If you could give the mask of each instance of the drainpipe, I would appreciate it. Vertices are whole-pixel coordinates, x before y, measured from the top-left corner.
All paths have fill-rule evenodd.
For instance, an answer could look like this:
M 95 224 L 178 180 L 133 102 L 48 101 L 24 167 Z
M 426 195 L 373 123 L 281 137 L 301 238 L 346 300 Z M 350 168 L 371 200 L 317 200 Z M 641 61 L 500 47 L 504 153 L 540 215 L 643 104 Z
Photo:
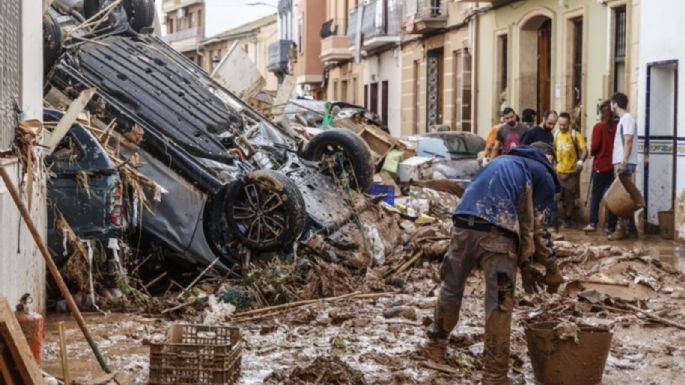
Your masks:
M 477 134 L 478 134 L 478 124 L 477 120 L 478 114 L 478 99 L 479 89 L 478 76 L 479 54 L 478 50 L 479 44 L 479 27 L 478 23 L 479 19 L 479 14 L 476 12 L 474 17 L 469 18 L 469 45 L 468 47 L 471 54 L 471 84 L 472 88 L 471 99 L 471 132 Z M 479 7 L 478 0 L 475 4 L 476 11 Z

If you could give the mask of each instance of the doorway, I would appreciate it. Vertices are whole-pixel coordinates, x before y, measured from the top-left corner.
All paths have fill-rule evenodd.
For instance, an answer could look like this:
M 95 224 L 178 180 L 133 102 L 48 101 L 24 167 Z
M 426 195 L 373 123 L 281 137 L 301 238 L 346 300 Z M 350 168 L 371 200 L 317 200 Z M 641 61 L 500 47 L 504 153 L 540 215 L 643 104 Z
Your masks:
M 660 211 L 673 211 L 676 197 L 677 157 L 678 86 L 678 61 L 666 61 L 648 64 L 647 69 L 647 85 L 643 163 L 644 167 L 643 193 L 645 198 L 644 227 L 644 232 L 655 232 L 659 227 L 658 215 Z
M 428 51 L 427 56 L 427 86 L 426 109 L 426 131 L 430 132 L 432 126 L 436 126 L 442 124 L 442 80 L 444 64 L 443 63 L 443 48 Z
M 519 86 L 518 91 L 519 109 L 536 108 L 540 115 L 551 108 L 552 80 L 552 56 L 553 26 L 552 19 L 543 15 L 535 15 L 522 23 L 519 35 Z

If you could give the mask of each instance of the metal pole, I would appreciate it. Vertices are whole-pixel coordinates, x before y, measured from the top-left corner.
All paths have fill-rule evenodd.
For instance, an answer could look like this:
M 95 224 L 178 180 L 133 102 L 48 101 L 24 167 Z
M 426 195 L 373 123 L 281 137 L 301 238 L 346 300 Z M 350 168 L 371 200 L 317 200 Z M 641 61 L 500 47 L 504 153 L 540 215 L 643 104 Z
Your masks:
M 4 167 L 0 167 L 0 174 L 13 200 L 29 230 L 44 259 L 49 270 L 67 304 L 70 311 L 91 348 L 100 366 L 106 373 L 110 374 L 111 370 L 108 366 L 89 330 L 83 317 L 65 283 L 52 257 L 41 237 L 26 207 L 23 203 L 17 190 Z

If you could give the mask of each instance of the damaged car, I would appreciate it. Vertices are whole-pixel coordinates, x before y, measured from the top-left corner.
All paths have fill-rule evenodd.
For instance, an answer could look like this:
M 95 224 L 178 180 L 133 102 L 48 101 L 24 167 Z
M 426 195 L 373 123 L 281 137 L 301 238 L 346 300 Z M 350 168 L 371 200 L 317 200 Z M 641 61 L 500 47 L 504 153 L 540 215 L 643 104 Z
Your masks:
M 373 167 L 369 148 L 356 134 L 345 130 L 328 130 L 314 137 L 308 142 L 269 121 L 215 81 L 205 72 L 150 32 L 145 2 L 125 0 L 119 5 L 107 0 L 91 2 L 57 0 L 48 8 L 44 37 L 56 51 L 46 55 L 46 99 L 67 104 L 87 88 L 96 88 L 96 94 L 86 108 L 98 129 L 117 126 L 113 132 L 121 158 L 135 164 L 139 172 L 165 188 L 164 197 L 148 200 L 148 209 L 140 212 L 143 231 L 147 237 L 163 246 L 168 253 L 198 264 L 208 264 L 218 257 L 227 265 L 238 261 L 239 244 L 257 252 L 272 251 L 290 253 L 297 244 L 319 237 L 335 238 L 335 233 L 348 224 L 368 202 L 353 190 L 365 191 L 372 182 Z

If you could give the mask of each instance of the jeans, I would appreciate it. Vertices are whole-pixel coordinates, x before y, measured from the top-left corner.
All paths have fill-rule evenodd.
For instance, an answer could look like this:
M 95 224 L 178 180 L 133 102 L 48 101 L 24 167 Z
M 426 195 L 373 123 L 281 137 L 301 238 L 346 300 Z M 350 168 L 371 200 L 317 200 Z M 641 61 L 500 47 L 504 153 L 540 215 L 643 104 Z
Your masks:
M 612 171 L 600 172 L 593 171 L 592 176 L 592 181 L 590 215 L 590 223 L 596 226 L 599 222 L 599 207 L 602 199 L 613 182 L 615 178 L 614 170 L 610 170 Z M 613 233 L 616 229 L 617 221 L 617 217 L 606 209 L 607 216 L 606 219 L 609 231 Z

